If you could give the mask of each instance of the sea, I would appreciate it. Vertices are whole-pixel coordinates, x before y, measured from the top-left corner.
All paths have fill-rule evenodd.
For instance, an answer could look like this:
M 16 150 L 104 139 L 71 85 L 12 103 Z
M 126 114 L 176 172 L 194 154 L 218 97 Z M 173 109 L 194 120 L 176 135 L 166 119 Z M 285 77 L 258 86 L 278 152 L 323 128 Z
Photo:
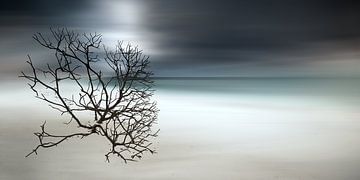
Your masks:
M 34 96 L 24 80 L 2 80 L 0 91 L 0 179 L 9 180 L 43 180 L 47 179 L 60 180 L 70 179 L 105 180 L 116 180 L 120 179 L 133 180 L 217 180 L 221 179 L 234 180 L 360 180 L 360 78 L 326 78 L 298 77 L 294 78 L 276 77 L 271 78 L 205 77 L 167 77 L 155 79 L 155 90 L 153 98 L 160 110 L 156 127 L 160 129 L 159 136 L 153 140 L 153 146 L 156 150 L 157 154 L 144 154 L 140 161 L 124 163 L 120 158 L 112 157 L 110 163 L 106 162 L 104 154 L 109 150 L 108 144 L 100 137 L 90 137 L 82 139 L 71 139 L 52 149 L 40 149 L 37 155 L 24 158 L 37 144 L 37 140 L 33 133 L 39 131 L 44 120 L 53 134 L 71 132 L 69 125 L 64 124 L 68 119 Z

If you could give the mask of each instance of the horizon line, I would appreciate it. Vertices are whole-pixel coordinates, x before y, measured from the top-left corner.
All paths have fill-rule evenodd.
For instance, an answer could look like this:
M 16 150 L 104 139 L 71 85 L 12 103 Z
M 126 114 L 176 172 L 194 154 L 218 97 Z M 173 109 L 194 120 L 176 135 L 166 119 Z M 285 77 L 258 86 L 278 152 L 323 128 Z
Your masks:
M 239 79 L 258 78 L 280 78 L 325 78 L 323 79 L 330 78 L 360 78 L 359 76 L 154 76 L 149 78 L 154 79 Z

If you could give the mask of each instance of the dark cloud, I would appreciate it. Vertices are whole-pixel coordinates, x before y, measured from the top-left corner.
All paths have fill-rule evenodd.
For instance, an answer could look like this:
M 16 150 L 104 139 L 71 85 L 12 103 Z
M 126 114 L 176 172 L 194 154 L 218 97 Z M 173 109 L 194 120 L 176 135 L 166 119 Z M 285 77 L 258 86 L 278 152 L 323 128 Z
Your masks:
M 6 0 L 1 2 L 0 9 L 0 20 L 1 26 L 6 26 L 11 27 L 18 26 L 16 27 L 30 28 L 42 26 L 68 26 L 73 23 L 71 22 L 75 15 L 93 8 L 93 1 L 85 0 L 41 0 Z
M 244 51 L 257 51 L 262 52 L 287 51 L 288 49 L 305 48 L 308 43 L 326 41 L 347 40 L 351 41 L 360 37 L 360 26 L 358 23 L 360 19 L 360 3 L 353 1 L 305 1 L 285 0 L 269 1 L 265 0 L 241 1 L 179 1 L 175 4 L 174 1 L 159 0 L 149 2 L 152 14 L 148 15 L 147 27 L 154 31 L 160 31 L 165 37 L 162 42 L 162 48 L 175 48 L 184 53 L 196 54 L 196 52 L 210 54 L 207 59 L 211 61 L 214 52 L 224 53 L 226 55 L 228 50 L 238 50 L 240 54 Z M 232 60 L 239 60 L 236 57 Z
M 187 73 L 189 68 L 201 69 L 205 66 L 212 67 L 234 67 L 234 69 L 229 68 L 228 71 L 236 73 L 239 66 L 273 66 L 291 67 L 335 57 L 342 59 L 338 54 L 353 53 L 352 58 L 346 54 L 346 58 L 355 59 L 360 57 L 352 52 L 359 50 L 360 34 L 360 2 L 347 0 L 272 0 L 229 0 L 225 1 L 205 0 L 118 0 L 91 1 L 81 0 L 77 1 L 63 0 L 48 1 L 44 0 L 36 0 L 34 1 L 4 1 L 0 7 L 0 23 L 5 28 L 21 26 L 38 31 L 37 27 L 66 26 L 71 28 L 116 33 L 116 38 L 141 36 L 140 40 L 155 47 L 158 52 L 149 52 L 154 60 L 153 66 L 160 75 L 165 71 L 175 69 L 180 73 L 183 68 Z M 113 7 L 128 7 L 124 5 L 131 2 L 135 4 L 133 11 L 142 11 L 140 15 L 141 21 L 135 23 L 123 13 L 124 9 Z M 13 32 L 12 36 L 18 36 Z M 27 46 L 27 42 L 21 46 Z
M 72 11 L 80 10 L 90 8 L 92 4 L 92 1 L 86 0 L 50 0 L 52 1 L 46 0 L 33 0 L 29 1 L 25 0 L 2 0 L 0 8 L 1 14 L 5 14 L 24 15 L 39 15 L 61 14 L 59 15 L 65 14 Z

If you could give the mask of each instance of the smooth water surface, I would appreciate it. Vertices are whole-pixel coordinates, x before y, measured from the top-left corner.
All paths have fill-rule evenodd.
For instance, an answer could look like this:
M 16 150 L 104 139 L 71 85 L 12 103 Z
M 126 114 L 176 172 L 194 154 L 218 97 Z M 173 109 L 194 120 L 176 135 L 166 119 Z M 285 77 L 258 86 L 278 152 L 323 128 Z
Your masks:
M 54 179 L 142 179 L 171 180 L 198 179 L 270 180 L 274 179 L 299 180 L 356 180 L 360 178 L 360 79 L 262 78 L 210 79 L 157 79 L 155 98 L 160 109 L 159 118 L 160 137 L 154 142 L 158 153 L 154 155 L 146 155 L 142 161 L 134 163 L 124 164 L 120 159 L 112 158 L 111 163 L 106 163 L 103 155 L 108 149 L 107 145 L 101 138 L 92 137 L 81 140 L 75 139 L 70 140 L 53 149 L 40 150 L 38 156 L 24 157 L 37 143 L 36 138 L 32 133 L 38 130 L 40 124 L 46 119 L 52 132 L 65 132 L 67 127 L 63 123 L 66 117 L 60 117 L 58 112 L 52 110 L 45 104 L 34 98 L 31 90 L 26 87 L 25 82 L 18 80 L 14 82 L 7 81 L 1 83 L 0 98 L 0 112 L 2 116 L 0 123 L 0 179 L 27 179 L 31 180 Z

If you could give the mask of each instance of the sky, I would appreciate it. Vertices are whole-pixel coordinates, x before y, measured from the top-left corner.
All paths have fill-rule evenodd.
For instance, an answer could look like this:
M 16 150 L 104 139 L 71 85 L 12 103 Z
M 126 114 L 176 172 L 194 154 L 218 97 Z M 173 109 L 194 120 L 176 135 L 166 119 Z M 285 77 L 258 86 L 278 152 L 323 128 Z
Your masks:
M 120 39 L 138 46 L 150 55 L 155 76 L 205 76 L 280 77 L 306 76 L 325 77 L 360 76 L 360 2 L 347 0 L 236 0 L 219 1 L 213 0 L 105 0 L 101 1 L 89 0 L 51 0 L 4 0 L 0 7 L 0 77 L 14 77 L 28 67 L 25 63 L 27 53 L 40 61 L 52 61 L 45 55 L 46 51 L 36 44 L 31 37 L 36 32 L 48 33 L 50 27 L 65 27 L 82 32 L 97 32 L 102 34 L 106 44 L 112 46 Z

